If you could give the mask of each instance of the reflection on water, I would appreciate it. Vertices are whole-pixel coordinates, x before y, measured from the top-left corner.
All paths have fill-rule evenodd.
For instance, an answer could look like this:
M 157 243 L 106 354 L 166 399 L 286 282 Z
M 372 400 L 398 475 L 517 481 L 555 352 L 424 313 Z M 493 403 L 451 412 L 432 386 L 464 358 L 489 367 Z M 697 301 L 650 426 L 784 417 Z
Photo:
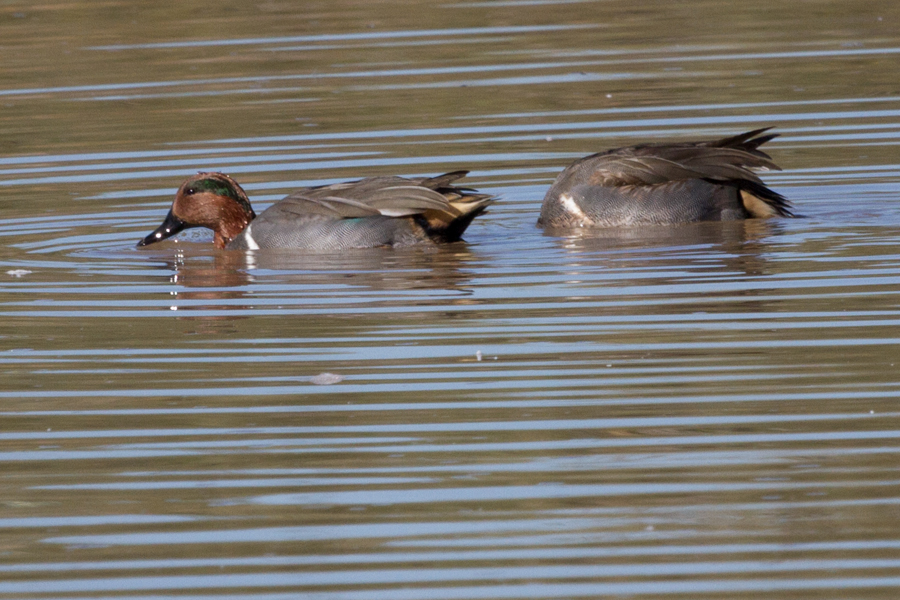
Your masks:
M 0 596 L 21 598 L 214 597 L 293 598 L 521 598 L 626 597 L 893 598 L 900 585 L 898 503 L 900 285 L 900 197 L 897 3 L 725 4 L 700 0 L 651 6 L 578 0 L 506 2 L 285 4 L 123 3 L 8 4 L 0 8 L 0 200 L 0 382 L 0 508 Z M 259 211 L 298 187 L 386 174 L 418 176 L 469 168 L 471 185 L 501 197 L 457 245 L 312 254 L 216 251 L 201 230 L 144 250 L 134 243 L 160 222 L 179 183 L 194 170 L 221 170 L 238 177 Z M 546 232 L 534 226 L 542 197 L 559 169 L 581 155 L 642 141 L 713 138 L 771 124 L 782 134 L 770 151 L 786 171 L 764 175 L 806 218 L 591 231 Z

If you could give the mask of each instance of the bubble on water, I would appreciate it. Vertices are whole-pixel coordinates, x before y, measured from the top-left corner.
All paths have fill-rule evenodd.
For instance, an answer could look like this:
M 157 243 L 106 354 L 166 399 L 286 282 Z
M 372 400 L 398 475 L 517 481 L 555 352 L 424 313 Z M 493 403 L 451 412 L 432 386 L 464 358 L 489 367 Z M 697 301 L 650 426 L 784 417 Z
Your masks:
M 343 376 L 332 373 L 324 372 L 310 378 L 310 382 L 316 385 L 331 385 L 339 383 L 343 380 Z

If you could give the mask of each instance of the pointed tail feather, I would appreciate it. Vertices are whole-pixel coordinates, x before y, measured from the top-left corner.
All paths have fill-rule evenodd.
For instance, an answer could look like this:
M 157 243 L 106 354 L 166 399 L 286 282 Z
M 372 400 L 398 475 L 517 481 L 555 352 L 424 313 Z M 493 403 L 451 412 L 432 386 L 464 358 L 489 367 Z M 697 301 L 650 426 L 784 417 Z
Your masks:
M 708 142 L 701 144 L 710 147 L 738 149 L 767 159 L 772 159 L 769 155 L 757 149 L 762 145 L 779 136 L 779 134 L 760 135 L 772 129 L 772 127 L 767 127 L 754 130 L 733 136 Z
M 469 171 L 467 170 L 460 170 L 458 171 L 450 172 L 430 178 L 425 178 L 416 182 L 417 184 L 434 190 L 438 190 L 441 188 L 451 187 L 452 183 L 468 175 Z
M 429 236 L 439 242 L 452 242 L 460 240 L 464 232 L 475 218 L 485 212 L 488 206 L 496 200 L 491 194 L 465 194 L 450 200 L 451 206 L 459 212 L 455 215 L 445 211 L 427 211 L 422 215 L 424 223 L 423 224 Z

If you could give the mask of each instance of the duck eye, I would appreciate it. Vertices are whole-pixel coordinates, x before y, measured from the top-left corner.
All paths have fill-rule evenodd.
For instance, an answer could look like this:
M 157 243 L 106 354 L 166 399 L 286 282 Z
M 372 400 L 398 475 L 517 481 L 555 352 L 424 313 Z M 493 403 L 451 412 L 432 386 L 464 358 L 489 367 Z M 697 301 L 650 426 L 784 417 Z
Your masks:
M 192 187 L 190 187 L 185 190 L 185 194 L 188 195 L 192 195 L 196 193 L 196 189 Z

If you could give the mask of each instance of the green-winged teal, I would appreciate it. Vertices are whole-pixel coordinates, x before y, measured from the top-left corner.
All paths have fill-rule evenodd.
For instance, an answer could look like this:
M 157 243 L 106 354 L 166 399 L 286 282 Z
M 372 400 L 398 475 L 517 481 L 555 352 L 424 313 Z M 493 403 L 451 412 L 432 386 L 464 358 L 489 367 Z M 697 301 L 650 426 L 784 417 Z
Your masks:
M 765 134 L 767 127 L 731 137 L 712 141 L 647 144 L 615 149 L 582 158 L 565 169 L 557 178 L 545 196 L 538 225 L 550 228 L 613 227 L 705 221 L 721 221 L 774 216 L 793 217 L 788 200 L 765 185 L 752 169 L 780 170 L 770 157 L 757 148 L 778 134 Z
M 214 230 L 214 243 L 219 248 L 235 249 L 286 248 L 310 250 L 333 250 L 457 241 L 468 226 L 493 200 L 491 196 L 453 185 L 455 181 L 465 176 L 467 171 L 457 171 L 431 178 L 409 179 L 389 176 L 303 189 L 293 193 L 256 216 L 244 191 L 231 177 L 220 173 L 200 173 L 186 180 L 178 190 L 171 208 L 162 225 L 137 244 L 143 246 L 164 240 L 189 227 L 205 227 Z

